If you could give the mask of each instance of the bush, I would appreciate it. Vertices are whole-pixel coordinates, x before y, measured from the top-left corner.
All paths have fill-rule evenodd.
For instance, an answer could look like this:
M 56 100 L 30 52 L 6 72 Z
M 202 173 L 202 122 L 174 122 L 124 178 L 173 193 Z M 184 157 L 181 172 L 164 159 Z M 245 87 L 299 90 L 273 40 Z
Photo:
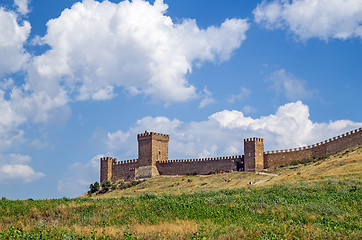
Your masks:
M 90 184 L 90 188 L 89 186 L 90 190 L 90 193 L 94 193 L 98 191 L 99 191 L 100 187 L 99 183 L 97 182 L 93 183 L 95 184 Z
M 102 188 L 104 191 L 108 191 L 112 185 L 112 183 L 111 182 L 107 180 L 108 181 L 104 181 L 102 184 Z

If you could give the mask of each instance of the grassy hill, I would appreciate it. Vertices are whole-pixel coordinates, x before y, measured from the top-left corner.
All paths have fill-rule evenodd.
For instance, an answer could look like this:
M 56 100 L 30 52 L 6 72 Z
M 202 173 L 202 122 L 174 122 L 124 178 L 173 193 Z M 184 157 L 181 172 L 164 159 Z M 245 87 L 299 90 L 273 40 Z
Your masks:
M 70 199 L 11 201 L 3 198 L 0 202 L 0 239 L 362 239 L 362 182 L 361 177 L 362 147 L 322 159 L 317 159 L 269 170 L 259 174 L 237 172 L 204 176 L 177 176 L 173 177 L 161 176 L 123 190 L 117 189 L 105 194 L 94 194 L 92 198 L 86 197 Z M 246 185 L 251 181 L 257 184 Z

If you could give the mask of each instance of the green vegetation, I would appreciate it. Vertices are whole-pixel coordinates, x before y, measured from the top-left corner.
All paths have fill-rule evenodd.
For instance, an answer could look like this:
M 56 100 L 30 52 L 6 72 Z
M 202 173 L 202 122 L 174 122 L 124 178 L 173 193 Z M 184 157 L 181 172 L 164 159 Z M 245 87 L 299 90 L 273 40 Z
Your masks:
M 144 181 L 119 182 L 102 184 L 108 189 L 102 194 L 103 189 L 94 192 L 91 198 L 85 195 L 76 199 L 31 200 L 33 199 L 12 201 L 4 197 L 0 199 L 0 239 L 209 239 L 358 239 L 362 239 L 362 147 L 314 161 L 309 161 L 274 169 L 258 174 L 238 172 L 200 176 L 164 176 Z M 246 186 L 249 181 L 258 184 Z M 98 188 L 95 182 L 90 190 Z
M 95 184 L 90 184 L 90 188 L 89 186 L 90 190 L 88 191 L 88 195 L 92 195 L 91 194 L 96 192 L 100 190 L 100 186 L 98 182 L 93 183 Z
M 134 237 L 160 239 L 158 238 L 207 239 L 243 238 L 254 239 L 289 239 L 293 238 L 306 239 L 314 238 L 327 239 L 361 239 L 362 235 L 361 217 L 362 203 L 362 180 L 327 180 L 316 182 L 301 182 L 297 184 L 287 184 L 258 187 L 251 186 L 236 190 L 223 190 L 201 193 L 159 196 L 151 194 L 146 194 L 139 197 L 126 197 L 115 199 L 67 199 L 12 201 L 4 199 L 0 201 L 0 239 L 16 238 L 21 239 L 46 239 L 50 238 L 79 239 L 102 237 L 106 239 L 119 238 L 130 239 Z M 184 226 L 176 232 L 169 230 L 178 225 Z
M 103 192 L 107 192 L 111 187 L 112 185 L 111 181 L 104 181 L 102 184 L 102 188 Z

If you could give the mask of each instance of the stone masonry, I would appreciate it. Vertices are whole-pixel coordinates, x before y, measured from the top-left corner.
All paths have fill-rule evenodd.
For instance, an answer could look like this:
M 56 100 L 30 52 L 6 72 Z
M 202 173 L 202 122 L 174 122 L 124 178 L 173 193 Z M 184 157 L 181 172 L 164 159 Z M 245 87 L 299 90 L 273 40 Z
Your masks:
M 122 179 L 140 179 L 151 178 L 160 175 L 176 175 L 199 174 L 209 174 L 215 171 L 248 171 L 252 172 L 288 164 L 293 162 L 307 159 L 323 157 L 327 155 L 337 153 L 358 146 L 362 146 L 362 127 L 355 130 L 316 144 L 304 147 L 285 150 L 268 151 L 264 153 L 264 139 L 260 138 L 250 138 L 244 139 L 244 155 L 210 158 L 168 160 L 168 149 L 169 135 L 144 131 L 146 132 L 138 135 L 138 159 L 119 161 L 115 158 L 109 157 L 102 157 L 100 163 L 100 183 L 108 180 L 113 182 Z

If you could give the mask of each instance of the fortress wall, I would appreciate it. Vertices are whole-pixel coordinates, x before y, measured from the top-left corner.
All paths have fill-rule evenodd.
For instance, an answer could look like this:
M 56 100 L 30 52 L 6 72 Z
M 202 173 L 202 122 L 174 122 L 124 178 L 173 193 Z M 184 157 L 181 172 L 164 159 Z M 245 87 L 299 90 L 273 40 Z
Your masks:
M 308 159 L 312 158 L 313 154 L 312 149 L 302 148 L 300 149 L 292 149 L 277 151 L 273 151 L 264 153 L 264 168 L 268 168 L 289 164 L 292 162 L 297 160 Z
M 291 149 L 278 151 L 270 151 L 264 152 L 264 168 L 276 167 L 277 166 L 289 164 L 295 161 L 304 160 L 302 159 L 320 158 L 325 156 L 331 154 L 337 153 L 357 146 L 362 144 L 362 128 L 354 130 L 336 137 L 330 139 L 310 146 Z
M 135 177 L 135 170 L 138 166 L 138 162 L 137 159 L 132 159 L 134 160 L 129 160 L 114 162 L 112 166 L 112 181 L 116 181 L 120 179 L 134 179 Z
M 195 172 L 199 174 L 208 174 L 216 170 L 216 169 L 225 171 L 230 170 L 236 171 L 243 166 L 243 156 L 231 156 L 229 157 L 208 158 L 194 159 L 181 159 L 164 161 L 156 162 L 156 165 L 161 176 L 162 175 L 184 175 L 191 174 Z
M 350 148 L 352 148 L 362 144 L 362 128 L 360 128 L 353 131 L 351 131 L 347 133 L 337 137 L 329 140 L 330 141 L 326 146 L 326 154 L 332 154 L 346 150 Z

